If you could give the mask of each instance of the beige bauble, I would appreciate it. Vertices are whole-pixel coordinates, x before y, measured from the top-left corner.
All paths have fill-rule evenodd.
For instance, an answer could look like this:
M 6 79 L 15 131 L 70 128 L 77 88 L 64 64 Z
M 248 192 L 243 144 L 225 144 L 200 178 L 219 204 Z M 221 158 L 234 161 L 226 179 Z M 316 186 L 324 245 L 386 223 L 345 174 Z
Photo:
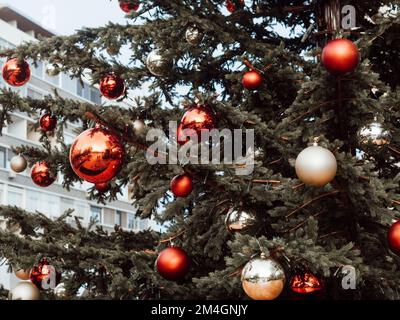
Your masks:
M 15 276 L 21 280 L 28 280 L 30 279 L 30 275 L 31 269 L 21 269 L 14 271 Z
M 149 54 L 146 60 L 146 65 L 148 69 L 153 75 L 158 76 L 163 76 L 167 74 L 171 69 L 171 64 L 162 54 L 161 50 L 157 49 L 156 49 L 149 53 Z
M 295 167 L 296 173 L 298 177 L 301 181 L 307 185 L 315 186 L 320 187 L 325 185 L 333 180 L 336 174 L 337 170 L 337 162 L 335 157 L 332 152 L 327 149 L 314 144 L 314 145 L 303 150 L 298 156 L 295 163 Z
M 241 210 L 243 209 L 230 208 L 227 214 L 225 221 L 226 226 L 229 232 L 238 232 L 245 231 L 251 229 L 255 226 L 257 221 L 253 213 L 252 213 L 248 211 Z
M 192 45 L 197 45 L 202 41 L 203 37 L 203 33 L 195 26 L 191 26 L 186 30 L 185 37 L 187 42 Z
M 20 282 L 10 293 L 10 300 L 39 300 L 40 298 L 40 292 L 38 288 L 32 283 L 28 281 L 23 281 L 25 282 Z
M 248 296 L 254 300 L 274 300 L 280 295 L 284 288 L 286 279 L 284 269 L 278 262 L 271 258 L 266 258 L 262 257 L 253 259 L 247 263 L 243 269 L 241 279 L 243 289 Z
M 136 120 L 135 120 L 133 124 L 133 128 L 135 132 L 136 135 L 140 135 L 145 130 L 146 126 L 143 120 L 138 119 Z
M 19 173 L 20 173 L 26 170 L 27 166 L 27 162 L 25 158 L 24 157 L 20 155 L 17 155 L 13 157 L 10 162 L 10 167 L 14 172 Z
M 46 67 L 45 71 L 48 76 L 51 77 L 55 77 L 59 75 L 61 71 L 60 66 L 57 64 L 48 64 Z

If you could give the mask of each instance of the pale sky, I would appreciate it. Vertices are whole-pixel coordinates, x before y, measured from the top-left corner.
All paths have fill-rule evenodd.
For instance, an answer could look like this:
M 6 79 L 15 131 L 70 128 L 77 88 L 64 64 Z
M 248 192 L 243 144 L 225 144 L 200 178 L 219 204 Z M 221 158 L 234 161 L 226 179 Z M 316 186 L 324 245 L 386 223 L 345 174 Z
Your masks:
M 42 25 L 46 28 L 55 31 L 60 34 L 72 34 L 77 29 L 84 27 L 93 27 L 105 25 L 108 21 L 125 23 L 124 13 L 119 7 L 118 0 L 28 0 L 0 0 L 0 4 L 9 5 L 15 8 L 23 14 L 31 18 Z

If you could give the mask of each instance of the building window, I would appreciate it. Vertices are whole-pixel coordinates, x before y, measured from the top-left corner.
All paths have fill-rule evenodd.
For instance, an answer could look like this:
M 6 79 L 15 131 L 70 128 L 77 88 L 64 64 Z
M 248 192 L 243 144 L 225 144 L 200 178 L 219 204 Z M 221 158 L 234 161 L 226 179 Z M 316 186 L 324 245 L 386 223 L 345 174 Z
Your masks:
M 115 224 L 119 226 L 123 225 L 122 224 L 122 212 L 120 211 L 116 211 L 115 216 Z
M 4 184 L 1 184 L 0 182 L 0 204 L 1 204 L 5 203 L 3 202 L 4 200 Z
M 76 79 L 72 78 L 67 74 L 66 73 L 62 73 L 61 79 L 62 83 L 62 88 L 67 91 L 72 93 L 76 95 L 77 91 Z
M 31 190 L 27 190 L 27 202 L 26 207 L 27 211 L 31 212 L 35 212 L 40 210 L 40 192 L 35 191 Z
M 130 214 L 127 214 L 128 221 L 128 225 L 127 228 L 131 230 L 137 229 L 136 222 L 135 224 L 136 219 L 135 219 L 134 215 L 129 213 Z
M 8 194 L 7 192 L 8 200 L 8 205 L 13 206 L 22 207 L 23 201 L 23 190 L 24 189 L 11 186 L 8 186 Z
M 147 219 L 145 220 L 140 220 L 140 230 L 143 230 L 148 228 L 148 223 Z
M 43 77 L 43 62 L 38 61 L 36 66 L 33 67 L 33 74 L 38 77 L 41 78 Z
M 34 99 L 39 100 L 43 99 L 43 94 L 31 88 L 28 88 L 27 91 L 27 96 L 30 98 Z
M 98 89 L 92 87 L 90 90 L 90 101 L 91 101 L 96 104 L 101 104 L 102 100 L 100 93 Z
M 91 219 L 95 221 L 97 223 L 102 223 L 102 209 L 99 207 L 92 206 L 90 207 L 91 213 Z
M 2 147 L 0 147 L 0 168 L 6 168 L 6 148 Z

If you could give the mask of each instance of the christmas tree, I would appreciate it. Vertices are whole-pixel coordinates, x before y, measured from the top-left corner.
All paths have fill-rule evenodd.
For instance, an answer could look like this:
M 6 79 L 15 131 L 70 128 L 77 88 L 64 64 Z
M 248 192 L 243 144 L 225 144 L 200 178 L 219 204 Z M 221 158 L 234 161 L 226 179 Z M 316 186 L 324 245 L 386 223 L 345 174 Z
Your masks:
M 123 187 L 129 186 L 132 204 L 141 218 L 153 218 L 163 225 L 163 233 L 148 230 L 138 233 L 127 232 L 118 227 L 110 234 L 94 224 L 85 229 L 77 218 L 75 227 L 65 221 L 73 213 L 69 210 L 54 222 L 43 215 L 7 206 L 0 207 L 0 215 L 7 220 L 7 228 L 0 232 L 0 254 L 21 278 L 32 280 L 11 294 L 12 299 L 191 299 L 376 299 L 398 299 L 400 258 L 399 192 L 400 46 L 400 4 L 396 1 L 358 1 L 170 0 L 120 0 L 119 4 L 127 16 L 127 24 L 84 29 L 71 36 L 55 36 L 0 52 L 0 56 L 8 59 L 3 69 L 3 77 L 11 86 L 23 86 L 29 81 L 30 65 L 42 60 L 51 63 L 53 74 L 64 72 L 75 78 L 89 77 L 111 103 L 95 105 L 62 98 L 57 93 L 40 100 L 20 97 L 16 91 L 3 88 L 0 94 L 1 111 L 0 130 L 12 121 L 11 112 L 21 112 L 38 119 L 37 129 L 41 134 L 41 147 L 15 146 L 14 170 L 21 172 L 30 164 L 33 182 L 43 187 L 51 185 L 60 173 L 66 190 L 83 180 L 92 183 L 90 198 L 102 202 L 114 201 Z M 218 155 L 221 161 L 178 161 L 171 151 L 185 149 L 189 151 L 210 151 L 206 158 Z M 241 129 L 241 135 L 210 142 L 195 140 L 208 129 L 229 130 Z M 70 122 L 80 126 L 80 134 L 72 145 L 63 142 L 63 130 Z M 229 145 L 240 151 L 240 156 L 228 162 Z M 120 51 L 129 49 L 129 64 L 122 64 Z M 158 145 L 148 136 L 159 132 Z M 122 100 L 132 106 L 128 109 L 119 106 Z M 50 290 L 61 281 L 63 290 Z M 177 129 L 170 126 L 170 121 L 178 121 Z M 142 96 L 131 97 L 140 88 Z M 83 287 L 86 295 L 77 295 Z

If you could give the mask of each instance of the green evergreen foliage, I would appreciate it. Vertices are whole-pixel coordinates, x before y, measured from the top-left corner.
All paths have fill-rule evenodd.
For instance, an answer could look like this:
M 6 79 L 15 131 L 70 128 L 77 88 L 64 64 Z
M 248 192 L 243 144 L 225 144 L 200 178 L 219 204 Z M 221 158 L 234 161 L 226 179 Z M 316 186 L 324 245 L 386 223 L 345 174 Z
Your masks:
M 400 258 L 389 250 L 386 238 L 387 230 L 394 221 L 399 219 L 400 95 L 400 14 L 398 1 L 342 1 L 356 6 L 358 30 L 343 33 L 358 45 L 363 59 L 356 71 L 339 79 L 329 74 L 316 59 L 321 50 L 313 36 L 302 41 L 304 32 L 315 22 L 317 1 L 246 1 L 246 6 L 229 15 L 223 14 L 224 0 L 145 0 L 139 11 L 129 14 L 126 25 L 110 24 L 97 28 L 86 28 L 71 36 L 58 36 L 2 51 L 0 57 L 17 57 L 60 64 L 61 70 L 79 78 L 89 69 L 95 85 L 102 75 L 112 71 L 122 76 L 131 91 L 150 83 L 149 91 L 134 101 L 125 97 L 131 108 L 127 110 L 117 106 L 87 104 L 63 98 L 56 93 L 41 100 L 20 97 L 12 90 L 0 89 L 0 130 L 10 121 L 12 112 L 21 111 L 35 118 L 42 110 L 49 110 L 58 117 L 56 137 L 61 147 L 55 148 L 44 133 L 41 139 L 42 147 L 15 146 L 15 151 L 26 156 L 30 164 L 46 159 L 64 178 L 63 186 L 68 189 L 79 180 L 70 167 L 68 156 L 70 146 L 63 143 L 63 129 L 68 122 L 81 123 L 83 130 L 94 125 L 91 113 L 123 135 L 127 153 L 123 168 L 111 185 L 111 191 L 104 195 L 90 189 L 90 197 L 101 202 L 114 201 L 122 186 L 129 185 L 138 216 L 145 218 L 152 217 L 167 227 L 162 235 L 148 230 L 135 234 L 117 228 L 109 234 L 98 227 L 83 228 L 77 219 L 77 227 L 68 226 L 66 219 L 72 212 L 67 212 L 54 222 L 39 213 L 29 213 L 14 207 L 0 207 L 0 215 L 8 220 L 8 228 L 0 232 L 0 255 L 12 265 L 29 268 L 43 256 L 49 257 L 62 276 L 70 299 L 247 299 L 240 285 L 240 269 L 255 255 L 273 253 L 284 266 L 288 277 L 298 261 L 305 260 L 310 270 L 326 281 L 327 289 L 323 297 L 327 299 L 398 299 Z M 140 146 L 147 144 L 144 133 L 136 137 L 131 123 L 139 117 L 145 117 L 149 128 L 159 128 L 168 134 L 168 121 L 180 119 L 184 111 L 182 105 L 197 99 L 208 104 L 218 116 L 218 128 L 246 128 L 255 130 L 256 147 L 263 151 L 252 176 L 236 176 L 231 165 L 187 165 L 184 169 L 195 174 L 194 191 L 186 199 L 174 199 L 168 191 L 171 179 L 185 170 L 179 165 L 149 165 Z M 338 173 L 333 182 L 321 188 L 301 186 L 294 169 L 294 162 L 298 154 L 312 142 L 314 137 L 320 137 L 320 144 L 334 152 L 338 162 Z M 190 254 L 192 262 L 189 274 L 180 283 L 163 280 L 154 268 L 157 252 L 167 246 L 164 240 L 170 238 Z M 260 228 L 253 234 L 229 234 L 224 223 L 226 211 L 231 205 L 240 205 L 255 212 Z M 392 133 L 391 143 L 380 148 L 360 150 L 356 133 L 375 117 Z M 253 92 L 244 90 L 241 81 L 245 58 L 260 70 L 269 65 L 262 88 Z M 145 66 L 146 57 L 156 47 L 175 64 L 165 77 L 153 77 Z M 337 286 L 336 272 L 343 265 L 351 265 L 357 269 L 357 288 L 346 292 Z M 200 45 L 192 46 L 185 41 L 185 30 L 195 23 L 205 35 Z M 119 56 L 106 54 L 107 49 L 117 50 L 127 46 L 130 54 L 129 64 L 123 65 Z M 276 23 L 294 32 L 287 38 L 276 31 Z M 81 287 L 86 287 L 86 296 L 75 296 Z M 382 13 L 382 5 L 392 6 L 392 12 Z M 280 298 L 287 299 L 291 296 L 287 287 Z M 47 299 L 55 298 L 50 291 L 42 295 Z M 261 180 L 280 183 L 256 183 Z

